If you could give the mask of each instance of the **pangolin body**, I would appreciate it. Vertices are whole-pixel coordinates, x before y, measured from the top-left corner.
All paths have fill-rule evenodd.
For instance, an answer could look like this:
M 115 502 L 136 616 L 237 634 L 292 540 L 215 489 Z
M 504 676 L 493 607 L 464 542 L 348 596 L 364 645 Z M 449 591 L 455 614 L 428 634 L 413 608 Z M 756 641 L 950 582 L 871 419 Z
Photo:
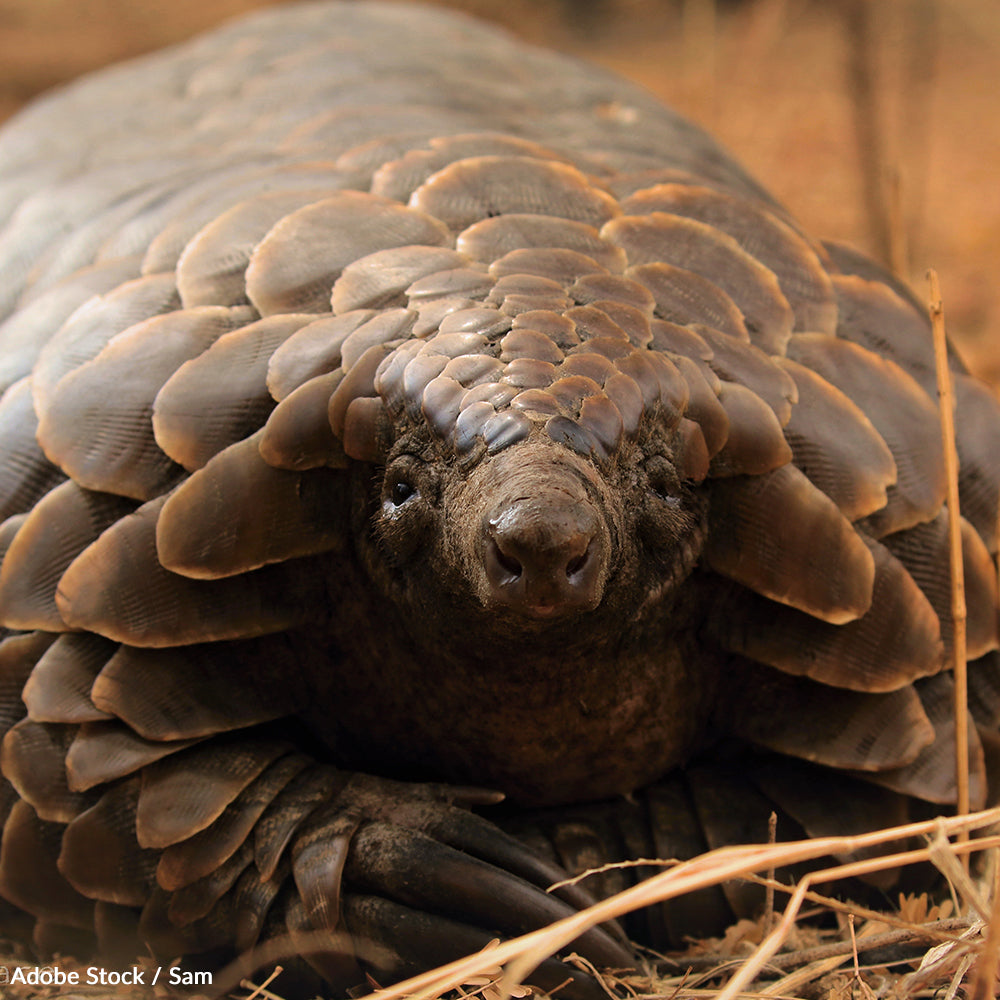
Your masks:
M 283 935 L 336 987 L 360 982 L 362 967 L 388 978 L 555 918 L 586 901 L 578 890 L 544 895 L 561 870 L 621 856 L 679 856 L 727 842 L 762 839 L 776 807 L 782 837 L 855 831 L 954 803 L 945 487 L 928 324 L 907 290 L 850 250 L 819 245 L 705 135 L 627 83 L 460 17 L 407 4 L 317 2 L 262 12 L 180 48 L 90 77 L 33 105 L 0 133 L 0 453 L 3 782 L 0 880 L 9 926 L 45 949 L 219 960 Z M 995 794 L 1000 685 L 996 582 L 1000 407 L 954 358 L 968 623 L 973 804 Z M 707 929 L 757 904 L 741 887 L 647 918 L 654 943 Z M 630 953 L 612 932 L 592 931 L 574 946 L 600 964 L 623 965 Z M 348 934 L 316 950 L 315 931 Z

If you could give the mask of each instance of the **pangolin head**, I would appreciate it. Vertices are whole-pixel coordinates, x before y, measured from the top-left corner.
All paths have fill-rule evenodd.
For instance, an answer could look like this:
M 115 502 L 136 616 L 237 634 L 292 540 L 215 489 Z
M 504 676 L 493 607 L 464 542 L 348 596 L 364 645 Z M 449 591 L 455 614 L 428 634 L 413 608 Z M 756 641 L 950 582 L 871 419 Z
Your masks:
M 435 333 L 369 349 L 355 364 L 373 370 L 370 379 L 354 381 L 349 372 L 330 400 L 331 421 L 349 457 L 375 463 L 380 469 L 365 503 L 367 559 L 372 572 L 398 603 L 419 603 L 419 595 L 434 594 L 481 620 L 479 634 L 557 631 L 595 613 L 599 622 L 631 620 L 652 601 L 662 600 L 689 572 L 700 547 L 704 509 L 697 486 L 708 470 L 708 447 L 699 425 L 685 415 L 691 394 L 687 381 L 669 357 L 648 348 L 653 335 L 648 317 L 622 305 L 624 327 L 590 305 L 563 310 L 527 309 L 513 317 L 486 303 L 449 314 Z M 553 295 L 545 279 L 523 276 L 506 296 Z

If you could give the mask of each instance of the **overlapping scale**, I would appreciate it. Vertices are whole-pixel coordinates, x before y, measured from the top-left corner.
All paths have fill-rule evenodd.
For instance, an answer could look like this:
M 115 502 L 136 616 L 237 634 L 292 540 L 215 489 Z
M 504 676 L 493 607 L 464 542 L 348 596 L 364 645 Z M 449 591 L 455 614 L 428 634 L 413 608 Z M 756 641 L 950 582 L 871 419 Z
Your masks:
M 32 374 L 32 390 L 36 408 L 41 415 L 52 399 L 59 381 L 70 371 L 97 356 L 113 337 L 135 324 L 180 307 L 174 274 L 151 275 L 121 284 L 109 293 L 89 299 L 72 314 L 58 331 L 47 342 L 40 352 Z
M 125 906 L 140 907 L 144 904 L 155 886 L 155 874 L 158 852 L 140 848 L 135 839 L 135 815 L 139 796 L 140 778 L 133 778 L 110 787 L 94 805 L 71 822 L 63 835 L 59 863 L 61 873 L 78 891 L 92 898 Z
M 284 637 L 274 636 L 248 641 L 190 645 L 164 649 L 142 649 L 123 645 L 102 664 L 92 686 L 92 701 L 105 712 L 122 720 L 142 738 L 155 741 L 189 740 L 257 724 L 294 713 L 306 703 L 309 695 L 299 681 L 300 671 L 293 649 Z
M 286 216 L 329 195 L 331 191 L 316 188 L 303 191 L 269 191 L 243 201 L 224 211 L 205 225 L 185 245 L 176 264 L 177 286 L 184 308 L 190 308 L 201 305 L 233 305 L 249 303 L 245 281 L 245 272 L 254 251 L 273 226 Z
M 731 297 L 713 281 L 693 271 L 659 261 L 629 267 L 625 272 L 626 277 L 648 289 L 655 301 L 655 314 L 658 318 L 681 325 L 692 324 L 707 325 L 731 336 L 749 341 L 749 334 L 741 311 Z
M 355 330 L 378 315 L 375 309 L 351 310 L 339 316 L 329 316 L 314 320 L 301 327 L 275 349 L 268 362 L 266 385 L 272 397 L 279 402 L 314 377 L 330 373 L 341 366 L 341 349 L 344 342 Z
M 408 289 L 422 278 L 431 277 L 443 271 L 454 271 L 464 267 L 468 262 L 464 256 L 448 247 L 417 246 L 395 247 L 374 252 L 349 263 L 334 283 L 330 301 L 334 314 L 338 315 L 355 309 L 376 309 L 406 305 Z
M 657 184 L 634 193 L 622 201 L 622 212 L 627 215 L 640 215 L 659 211 L 695 219 L 729 235 L 749 254 L 773 272 L 794 313 L 794 329 L 800 331 L 834 333 L 837 325 L 837 304 L 831 280 L 816 252 L 803 237 L 761 204 L 710 188 L 685 183 Z
M 950 652 L 953 640 L 953 620 L 947 511 L 942 511 L 934 518 L 904 531 L 883 537 L 882 542 L 902 563 L 927 597 L 941 622 L 941 631 L 946 647 Z M 975 659 L 998 647 L 998 603 L 996 570 L 986 546 L 974 528 L 963 518 L 961 524 L 962 553 L 966 618 L 967 659 Z
M 345 266 L 377 250 L 409 245 L 450 246 L 451 238 L 446 226 L 429 216 L 386 199 L 360 192 L 345 191 L 291 213 L 274 226 L 253 252 L 246 273 L 246 288 L 249 299 L 262 315 L 296 312 L 326 312 L 329 308 L 331 289 Z
M 262 430 L 259 440 L 259 452 L 264 461 L 275 468 L 299 471 L 326 466 L 337 468 L 346 466 L 347 460 L 342 442 L 334 436 L 329 420 L 329 405 L 331 397 L 343 378 L 343 371 L 339 369 L 327 374 L 317 375 L 295 389 L 275 407 Z
M 107 528 L 136 508 L 135 503 L 118 496 L 83 489 L 71 480 L 56 487 L 36 504 L 12 542 L 0 568 L 0 619 L 6 627 L 20 629 L 43 628 L 61 632 L 65 625 L 56 606 L 56 587 L 65 570 L 78 554 Z
M 137 258 L 121 258 L 92 265 L 75 272 L 43 293 L 39 294 L 0 324 L 0 393 L 29 373 L 47 338 L 57 331 L 76 310 L 95 295 L 103 295 L 127 281 L 138 277 L 139 267 Z
M 203 876 L 175 886 L 170 873 L 164 874 L 157 872 L 157 882 L 171 894 L 166 913 L 169 921 L 176 926 L 184 927 L 211 917 L 212 910 L 229 894 L 238 880 L 248 873 L 252 851 L 246 842 L 237 845 L 235 850 L 208 870 Z M 226 817 L 225 812 L 220 820 L 185 843 L 202 841 L 211 847 L 217 847 L 216 827 L 220 826 L 220 832 L 226 832 L 222 826 Z M 215 858 L 208 853 L 202 867 Z
M 283 630 L 311 619 L 322 606 L 320 570 L 307 560 L 294 560 L 223 580 L 194 580 L 169 572 L 158 563 L 155 542 L 156 521 L 165 498 L 159 498 L 117 522 L 73 561 L 60 580 L 55 601 L 68 627 L 85 629 L 118 641 L 141 646 L 163 646 L 255 636 Z
M 522 312 L 540 309 L 561 312 L 571 304 L 560 284 L 552 279 L 531 275 L 511 273 L 499 278 L 485 300 L 486 304 L 495 306 L 505 315 L 515 316 Z
M 70 789 L 64 764 L 67 751 L 75 734 L 75 727 L 35 722 L 30 719 L 23 719 L 6 732 L 0 757 L 4 776 L 23 800 L 31 804 L 40 819 L 50 822 L 67 823 L 89 805 L 85 796 Z
M 503 156 L 532 157 L 542 160 L 559 161 L 559 157 L 547 148 L 523 138 L 496 132 L 471 133 L 441 136 L 430 139 L 427 149 L 414 149 L 397 158 L 393 158 L 377 169 L 372 177 L 371 188 L 372 193 L 403 202 L 431 176 L 452 163 L 465 158 L 490 155 Z
M 85 791 L 135 773 L 150 764 L 180 751 L 193 744 L 195 740 L 165 741 L 148 741 L 117 720 L 88 722 L 80 725 L 65 756 L 65 771 L 72 789 Z
M 262 738 L 251 741 L 244 736 L 226 740 L 220 737 L 203 746 L 193 747 L 144 768 L 136 815 L 136 835 L 141 846 L 163 848 L 187 839 L 212 824 L 233 800 L 271 764 L 290 749 L 286 743 Z
M 748 475 L 763 475 L 788 464 L 792 459 L 792 451 L 783 434 L 781 426 L 773 410 L 755 392 L 743 385 L 733 382 L 723 382 L 718 395 L 718 401 L 725 413 L 728 430 L 723 446 L 712 455 L 711 472 L 714 477 L 726 477 Z
M 934 738 L 913 761 L 898 768 L 866 774 L 867 779 L 901 793 L 936 804 L 954 804 L 957 800 L 953 680 L 949 673 L 941 673 L 918 682 L 915 687 L 924 711 L 934 729 Z M 984 754 L 974 721 L 970 717 L 968 727 L 969 794 L 972 809 L 984 808 L 987 791 Z
M 262 436 L 261 432 L 220 452 L 168 496 L 156 521 L 156 544 L 159 563 L 166 569 L 194 579 L 210 580 L 242 573 L 273 563 L 334 550 L 345 545 L 345 527 L 330 514 L 345 507 L 347 500 L 344 478 L 335 470 L 315 469 L 299 472 L 276 468 L 263 460 L 259 448 Z
M 548 248 L 567 249 L 589 257 L 609 271 L 619 273 L 625 268 L 626 256 L 621 249 L 602 239 L 597 229 L 584 223 L 547 216 L 511 213 L 506 215 L 481 220 L 461 232 L 456 239 L 456 249 L 474 260 L 492 263 L 514 250 L 529 248 Z
M 944 666 L 944 648 L 938 614 L 904 566 L 885 546 L 869 541 L 876 568 L 870 607 L 859 619 L 842 624 L 830 624 L 811 615 L 761 597 L 739 594 L 711 619 L 710 628 L 726 648 L 789 674 L 808 677 L 821 683 L 862 692 L 894 691 L 921 677 L 936 673 Z
M 343 441 L 348 409 L 355 400 L 376 396 L 375 381 L 381 363 L 394 352 L 391 344 L 377 344 L 368 348 L 337 385 L 329 401 L 328 414 L 329 422 L 335 436 Z M 444 357 L 436 356 L 431 359 L 432 366 L 438 368 L 433 374 L 429 374 L 420 386 L 419 395 L 414 396 L 410 386 L 405 387 L 414 418 L 419 410 L 422 393 L 427 381 L 439 374 L 447 362 Z
M 722 380 L 744 385 L 769 405 L 774 412 L 780 425 L 784 427 L 790 418 L 793 406 L 798 400 L 797 386 L 790 375 L 773 359 L 767 356 L 754 345 L 744 343 L 710 327 L 696 326 L 696 331 L 713 352 L 708 364 Z M 679 353 L 689 353 L 680 349 Z
M 526 247 L 512 250 L 492 262 L 488 269 L 491 277 L 497 280 L 511 274 L 527 274 L 551 279 L 564 288 L 575 282 L 580 276 L 603 275 L 608 273 L 606 268 L 599 264 L 590 256 L 570 249 L 555 247 Z
M 211 826 L 190 838 L 167 848 L 160 857 L 156 875 L 158 884 L 169 891 L 175 891 L 207 876 L 227 862 L 242 848 L 247 852 L 243 867 L 252 858 L 252 841 L 247 842 L 258 819 L 280 793 L 309 764 L 309 758 L 299 754 L 285 754 L 272 763 L 233 800 Z
M 190 470 L 202 467 L 215 454 L 258 429 L 274 407 L 274 401 L 267 389 L 267 377 L 270 358 L 281 344 L 315 318 L 307 313 L 268 317 L 221 336 L 202 354 L 180 365 L 155 396 L 152 414 L 152 425 L 157 445 L 178 464 Z
M 742 664 L 731 680 L 732 731 L 753 743 L 787 755 L 841 769 L 853 769 L 870 776 L 880 775 L 917 760 L 935 741 L 935 731 L 912 685 L 883 693 L 861 692 L 827 686 L 802 677 L 792 677 L 751 664 Z
M 760 594 L 837 626 L 861 617 L 871 606 L 876 567 L 871 552 L 833 502 L 791 464 L 762 475 L 714 480 L 710 496 L 709 532 L 704 556 L 709 567 Z
M 460 231 L 484 218 L 512 213 L 533 214 L 570 219 L 597 227 L 620 214 L 616 200 L 591 184 L 587 177 L 574 167 L 553 160 L 516 156 L 480 156 L 457 161 L 435 173 L 413 192 L 409 205 L 439 219 L 455 231 Z
M 883 508 L 887 501 L 887 489 L 896 483 L 896 465 L 889 447 L 878 433 L 865 413 L 841 391 L 811 370 L 789 359 L 775 359 L 795 381 L 798 398 L 783 432 L 791 447 L 795 463 L 817 487 L 833 499 L 847 518 L 853 522 Z
M 143 273 L 175 269 L 181 261 L 190 243 L 218 219 L 240 204 L 273 194 L 289 196 L 287 213 L 303 205 L 329 196 L 337 190 L 356 186 L 356 173 L 323 159 L 301 161 L 296 158 L 290 162 L 265 164 L 258 169 L 253 165 L 231 177 L 221 170 L 202 188 L 192 184 L 189 199 L 162 214 L 156 228 L 156 235 L 150 240 L 143 259 Z M 257 243 L 278 219 L 274 217 L 264 230 L 257 225 L 251 233 L 231 232 L 233 249 L 245 264 L 254 246 L 239 243 L 247 239 Z
M 585 305 L 600 302 L 618 302 L 632 307 L 652 318 L 656 305 L 656 301 L 651 291 L 644 285 L 631 279 L 619 275 L 601 274 L 583 274 L 566 290 L 578 305 Z
M 347 336 L 341 345 L 341 365 L 345 373 L 349 371 L 369 347 L 385 344 L 407 339 L 412 335 L 413 326 L 418 314 L 409 309 L 397 308 L 382 310 Z
M 109 342 L 94 359 L 81 365 L 61 378 L 40 420 L 37 437 L 47 455 L 81 486 L 143 500 L 159 495 L 183 472 L 156 444 L 151 418 L 155 397 L 180 365 L 206 351 L 219 337 L 249 323 L 255 314 L 247 308 L 206 307 L 169 313 L 132 326 Z
M 48 460 L 38 443 L 36 436 L 38 422 L 32 398 L 32 383 L 30 377 L 25 377 L 5 391 L 0 401 L 0 517 L 5 521 L 12 515 L 28 510 L 35 502 L 66 477 L 64 472 Z
M 37 722 L 81 723 L 109 719 L 110 715 L 96 706 L 91 697 L 91 690 L 95 679 L 117 648 L 116 644 L 99 636 L 83 633 L 66 633 L 58 637 L 39 658 L 25 684 L 22 695 L 30 718 Z
M 862 409 L 891 451 L 897 470 L 897 482 L 887 488 L 888 501 L 885 507 L 865 519 L 866 529 L 878 537 L 907 528 L 935 516 L 943 502 L 946 490 L 942 444 L 936 408 L 917 383 L 893 362 L 838 337 L 806 334 L 793 336 L 788 346 L 788 357 L 811 369 L 840 390 Z
M 781 353 L 792 330 L 793 314 L 773 272 L 741 248 L 735 240 L 718 229 L 696 220 L 661 212 L 654 212 L 645 216 L 624 216 L 607 223 L 601 231 L 603 237 L 626 251 L 630 265 L 661 263 L 691 271 L 709 280 L 730 297 L 742 314 L 752 341 L 769 353 Z

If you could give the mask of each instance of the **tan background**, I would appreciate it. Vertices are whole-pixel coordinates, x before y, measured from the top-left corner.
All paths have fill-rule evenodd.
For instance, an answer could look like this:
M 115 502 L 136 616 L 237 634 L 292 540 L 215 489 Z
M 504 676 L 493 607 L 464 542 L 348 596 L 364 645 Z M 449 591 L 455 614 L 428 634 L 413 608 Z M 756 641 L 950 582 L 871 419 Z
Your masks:
M 596 60 L 638 80 L 716 133 L 816 236 L 847 240 L 884 259 L 892 258 L 924 297 L 926 267 L 935 266 L 941 275 L 949 326 L 975 368 L 1000 383 L 1000 1 L 990 0 L 471 0 L 450 2 L 513 27 L 521 36 Z M 179 40 L 243 10 L 266 5 L 259 0 L 0 0 L 0 118 L 37 92 L 98 65 Z

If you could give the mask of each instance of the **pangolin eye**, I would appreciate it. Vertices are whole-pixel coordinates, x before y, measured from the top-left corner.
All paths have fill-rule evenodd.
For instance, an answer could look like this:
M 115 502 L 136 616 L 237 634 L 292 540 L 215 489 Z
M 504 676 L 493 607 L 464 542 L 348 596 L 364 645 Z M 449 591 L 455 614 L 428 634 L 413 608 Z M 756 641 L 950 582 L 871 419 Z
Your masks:
M 648 463 L 647 470 L 649 487 L 651 492 L 661 500 L 673 505 L 679 504 L 679 493 L 680 485 L 675 471 L 672 465 L 661 457 L 655 457 Z
M 400 506 L 418 494 L 417 487 L 408 480 L 400 478 L 395 481 L 392 486 L 390 492 L 390 499 L 393 505 Z

